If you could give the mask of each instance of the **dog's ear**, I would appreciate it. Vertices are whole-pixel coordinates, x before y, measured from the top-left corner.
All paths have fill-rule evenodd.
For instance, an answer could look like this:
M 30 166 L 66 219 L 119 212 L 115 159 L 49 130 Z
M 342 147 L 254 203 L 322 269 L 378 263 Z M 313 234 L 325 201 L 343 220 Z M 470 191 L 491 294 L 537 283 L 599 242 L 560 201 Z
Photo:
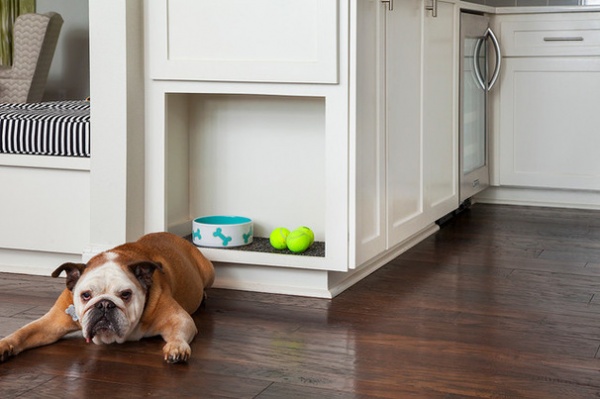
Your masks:
M 86 265 L 82 263 L 72 263 L 68 262 L 70 263 L 65 263 L 60 266 L 53 272 L 51 276 L 55 278 L 59 276 L 64 270 L 67 275 L 66 285 L 68 289 L 72 291 L 75 285 L 79 279 L 84 270 Z
M 155 270 L 159 270 L 160 272 L 164 272 L 163 268 L 161 264 L 157 262 L 145 261 L 138 262 L 128 265 L 129 270 L 133 273 L 136 278 L 140 283 L 145 290 L 148 290 L 152 284 L 152 276 Z

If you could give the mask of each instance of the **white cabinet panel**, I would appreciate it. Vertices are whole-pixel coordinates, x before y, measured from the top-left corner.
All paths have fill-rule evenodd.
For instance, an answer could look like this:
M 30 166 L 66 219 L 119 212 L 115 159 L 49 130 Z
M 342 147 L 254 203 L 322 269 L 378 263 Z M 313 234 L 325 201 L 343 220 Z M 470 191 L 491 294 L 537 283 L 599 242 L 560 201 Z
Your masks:
M 379 2 L 365 1 L 357 1 L 356 6 L 358 15 L 355 34 L 356 42 L 356 92 L 354 109 L 361 111 L 354 112 L 356 136 L 355 140 L 356 172 L 355 206 L 356 218 L 355 239 L 358 249 L 355 263 L 360 264 L 384 252 L 387 244 L 385 183 L 386 173 L 386 165 L 385 148 L 386 144 L 385 117 L 385 63 L 375 61 L 382 59 L 385 52 L 385 42 L 382 38 L 385 34 L 385 9 Z
M 425 17 L 424 41 L 423 118 L 425 204 L 429 220 L 437 220 L 458 207 L 458 146 L 457 73 L 457 65 L 456 56 L 459 52 L 457 41 L 458 22 L 454 4 L 439 1 L 437 5 L 437 18 Z
M 386 123 L 387 131 L 387 187 L 388 247 L 400 242 L 412 235 L 422 227 L 423 202 L 422 101 L 421 80 L 423 75 L 422 50 L 423 1 L 412 1 L 394 3 L 394 10 L 387 12 L 386 95 L 387 107 Z
M 600 159 L 597 153 L 600 146 L 600 114 L 597 109 L 600 102 L 600 59 L 596 58 L 536 58 L 506 59 L 504 77 L 501 89 L 500 151 L 501 155 L 500 184 L 505 185 L 570 189 L 600 190 Z
M 338 83 L 338 53 L 337 49 L 338 9 L 337 0 L 226 0 L 164 0 L 147 2 L 151 22 L 149 47 L 151 62 L 151 78 L 158 79 L 232 81 Z
M 60 168 L 28 167 L 16 166 L 0 166 L 0 187 L 4 188 L 2 194 L 2 207 L 0 207 L 0 218 L 2 225 L 0 232 L 0 248 L 8 248 L 17 250 L 45 251 L 61 253 L 81 254 L 89 242 L 90 228 L 89 218 L 90 210 L 90 173 L 86 170 L 71 170 Z

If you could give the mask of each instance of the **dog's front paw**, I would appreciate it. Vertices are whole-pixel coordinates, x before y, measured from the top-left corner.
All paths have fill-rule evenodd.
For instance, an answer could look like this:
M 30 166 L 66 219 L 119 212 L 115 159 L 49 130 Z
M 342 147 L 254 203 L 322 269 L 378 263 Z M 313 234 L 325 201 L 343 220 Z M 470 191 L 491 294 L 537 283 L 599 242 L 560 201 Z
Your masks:
M 177 342 L 168 342 L 163 348 L 164 360 L 169 363 L 178 363 L 187 362 L 191 355 L 191 349 L 188 343 L 184 341 L 179 341 Z
M 8 342 L 4 339 L 0 341 L 0 362 L 4 362 L 9 359 L 9 358 L 14 356 L 14 346 Z

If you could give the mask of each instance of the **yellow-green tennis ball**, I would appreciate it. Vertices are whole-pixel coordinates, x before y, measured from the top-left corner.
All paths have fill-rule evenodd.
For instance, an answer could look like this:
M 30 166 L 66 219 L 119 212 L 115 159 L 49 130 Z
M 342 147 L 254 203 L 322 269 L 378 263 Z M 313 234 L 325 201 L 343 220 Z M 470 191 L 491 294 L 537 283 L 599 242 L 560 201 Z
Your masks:
M 311 244 L 310 237 L 303 229 L 299 228 L 291 232 L 288 236 L 286 242 L 287 242 L 287 246 L 289 250 L 295 253 L 299 253 L 303 252 L 307 250 Z
M 312 230 L 308 227 L 304 226 L 302 226 L 298 228 L 302 230 L 309 236 L 310 240 L 310 244 L 311 246 L 314 242 L 314 234 Z
M 273 230 L 270 235 L 269 239 L 271 244 L 273 248 L 278 249 L 286 249 L 287 247 L 286 241 L 288 236 L 291 232 L 287 229 L 282 227 L 278 227 Z

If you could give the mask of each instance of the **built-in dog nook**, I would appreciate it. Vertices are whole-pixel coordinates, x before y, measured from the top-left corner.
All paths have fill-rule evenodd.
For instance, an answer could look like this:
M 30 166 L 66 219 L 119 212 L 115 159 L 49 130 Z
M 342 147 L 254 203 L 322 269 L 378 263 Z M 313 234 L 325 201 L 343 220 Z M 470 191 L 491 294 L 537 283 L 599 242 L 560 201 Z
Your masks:
M 207 216 L 235 216 L 252 219 L 254 241 L 250 246 L 226 249 L 207 246 L 199 248 L 216 266 L 216 287 L 325 297 L 332 297 L 363 277 L 387 259 L 387 255 L 368 259 L 357 259 L 356 243 L 364 237 L 356 237 L 355 152 L 355 120 L 349 110 L 356 105 L 351 78 L 349 7 L 337 1 L 294 2 L 294 13 L 272 1 L 248 4 L 220 2 L 216 8 L 211 2 L 184 1 L 149 4 L 144 8 L 144 41 L 148 43 L 144 87 L 144 231 L 169 231 L 185 237 L 191 236 L 193 220 Z M 293 230 L 305 225 L 314 232 L 315 241 L 309 250 L 299 255 L 272 250 L 266 239 L 277 226 Z M 204 37 L 201 44 L 190 44 L 188 37 Z M 369 237 L 380 232 L 367 231 Z M 205 35 L 216 30 L 220 35 Z M 229 25 L 237 28 L 220 30 Z
M 201 247 L 202 251 L 214 261 L 230 261 L 291 266 L 297 262 L 296 255 L 286 250 L 274 250 L 269 243 L 268 236 L 275 227 L 286 227 L 291 230 L 303 225 L 310 227 L 315 234 L 315 241 L 309 250 L 301 254 L 303 266 L 313 257 L 326 258 L 325 225 L 326 170 L 325 165 L 325 99 L 320 97 L 257 95 L 168 93 L 166 97 L 166 213 L 168 230 L 191 239 L 193 218 L 210 215 L 232 215 L 249 217 L 254 222 L 254 242 L 249 245 L 226 249 Z

